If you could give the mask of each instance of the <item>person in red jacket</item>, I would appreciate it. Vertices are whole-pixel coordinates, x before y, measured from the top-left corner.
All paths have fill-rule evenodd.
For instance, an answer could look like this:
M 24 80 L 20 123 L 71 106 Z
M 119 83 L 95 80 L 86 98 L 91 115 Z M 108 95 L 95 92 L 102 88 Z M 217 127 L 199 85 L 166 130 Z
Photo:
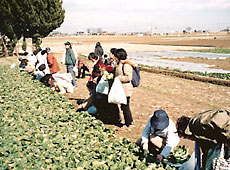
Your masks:
M 95 78 L 100 76 L 101 74 L 101 69 L 105 67 L 105 66 L 102 60 L 99 56 L 92 52 L 88 55 L 88 59 L 92 61 L 93 63 L 93 68 L 92 73 L 91 75 L 94 80 Z
M 109 66 L 104 65 L 103 61 L 102 60 L 99 56 L 92 52 L 88 55 L 88 59 L 92 61 L 93 63 L 93 68 L 92 72 L 91 77 L 93 80 L 97 77 L 101 76 L 101 70 L 104 69 L 109 72 L 113 72 L 114 68 L 114 67 L 109 65 Z
M 50 69 L 50 74 L 53 74 L 58 72 L 59 70 L 60 72 L 60 68 L 58 63 L 56 59 L 52 53 L 51 55 L 51 50 L 48 46 L 46 49 L 47 55 L 47 60 L 48 66 Z

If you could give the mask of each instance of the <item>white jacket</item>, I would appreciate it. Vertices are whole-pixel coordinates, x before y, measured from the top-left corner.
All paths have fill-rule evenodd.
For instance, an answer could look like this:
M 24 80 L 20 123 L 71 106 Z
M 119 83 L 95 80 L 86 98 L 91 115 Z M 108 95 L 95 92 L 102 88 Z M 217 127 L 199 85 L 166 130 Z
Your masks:
M 38 62 L 38 64 L 36 66 L 36 70 L 38 70 L 39 66 L 43 64 L 45 64 L 46 68 L 45 71 L 44 69 L 45 74 L 50 74 L 50 72 L 47 61 L 47 56 L 46 52 L 43 56 L 41 53 L 41 51 L 36 55 Z
M 153 127 L 151 127 L 151 122 L 150 122 L 153 115 L 151 115 L 142 133 L 142 144 L 144 143 L 148 143 L 149 141 L 149 136 L 152 134 L 158 135 L 162 137 L 163 135 L 166 139 L 166 145 L 163 149 L 161 153 L 161 155 L 162 155 L 166 158 L 173 149 L 175 147 L 178 145 L 180 140 L 178 134 L 177 135 L 177 130 L 175 125 L 173 121 L 169 118 L 169 125 L 165 129 L 157 131 L 155 134 L 154 130 L 155 131 Z
M 57 82 L 58 86 L 59 85 L 66 89 L 67 92 L 72 93 L 74 92 L 74 86 L 72 84 L 72 77 L 70 73 L 66 73 L 60 74 L 61 73 L 56 73 L 54 74 L 53 75 L 54 80 Z

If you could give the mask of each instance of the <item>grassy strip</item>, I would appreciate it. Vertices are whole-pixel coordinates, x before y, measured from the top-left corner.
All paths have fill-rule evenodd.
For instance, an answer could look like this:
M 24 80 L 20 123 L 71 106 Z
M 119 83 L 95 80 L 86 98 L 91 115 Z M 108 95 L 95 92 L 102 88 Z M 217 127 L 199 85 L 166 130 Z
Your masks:
M 140 67 L 144 67 L 156 69 L 168 71 L 178 72 L 179 73 L 187 73 L 197 75 L 208 77 L 217 78 L 219 79 L 230 80 L 230 73 L 209 73 L 195 72 L 187 71 L 183 71 L 176 69 L 171 70 L 166 68 L 158 67 L 148 66 L 139 64 Z
M 228 48 L 217 48 L 213 49 L 204 49 L 196 50 L 192 50 L 190 51 L 196 52 L 211 53 L 215 53 L 226 54 L 230 54 L 230 49 Z
M 76 112 L 72 103 L 58 94 L 47 88 L 37 80 L 32 80 L 29 74 L 18 72 L 17 68 L 13 69 L 6 67 L 0 67 L 0 82 L 1 86 L 0 91 L 0 163 L 0 169 L 61 169 L 101 169 L 105 170 L 110 169 L 146 169 L 149 165 L 155 169 L 175 169 L 168 166 L 164 166 L 161 164 L 149 163 L 148 157 L 143 159 L 135 155 L 140 151 L 135 144 L 131 143 L 126 139 L 114 139 L 114 133 L 110 128 L 104 127 L 102 122 L 89 115 L 85 112 L 80 113 Z

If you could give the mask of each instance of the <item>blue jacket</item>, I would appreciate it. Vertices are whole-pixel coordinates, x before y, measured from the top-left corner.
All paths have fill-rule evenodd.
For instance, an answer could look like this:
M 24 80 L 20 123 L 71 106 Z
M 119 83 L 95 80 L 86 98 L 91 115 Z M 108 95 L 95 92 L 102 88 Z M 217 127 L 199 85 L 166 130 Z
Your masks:
M 142 133 L 142 144 L 144 143 L 148 143 L 149 141 L 149 136 L 153 134 L 154 134 L 158 136 L 158 134 L 161 138 L 163 136 L 166 140 L 166 145 L 163 149 L 161 153 L 161 155 L 162 155 L 166 158 L 173 149 L 175 147 L 178 145 L 180 140 L 178 134 L 177 135 L 177 130 L 175 125 L 173 121 L 169 118 L 169 125 L 165 129 L 155 132 L 154 128 L 152 127 L 150 122 L 153 115 L 151 115 Z

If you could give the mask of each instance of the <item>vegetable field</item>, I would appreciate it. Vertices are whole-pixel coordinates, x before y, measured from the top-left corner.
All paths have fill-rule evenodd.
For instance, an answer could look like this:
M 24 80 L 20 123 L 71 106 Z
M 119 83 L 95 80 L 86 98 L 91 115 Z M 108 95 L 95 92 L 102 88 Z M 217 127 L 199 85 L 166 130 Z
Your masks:
M 0 158 L 0 169 L 56 169 L 62 170 L 67 169 L 104 169 L 102 170 L 111 169 L 117 170 L 130 169 L 176 169 L 159 163 L 151 163 L 146 155 L 140 156 L 139 148 L 134 143 L 130 143 L 127 139 L 116 139 L 115 134 L 111 129 L 104 126 L 102 122 L 89 115 L 85 112 L 76 112 L 72 103 L 66 99 L 45 86 L 36 80 L 32 80 L 31 76 L 23 72 L 19 72 L 17 68 L 12 69 L 8 67 L 0 67 Z

